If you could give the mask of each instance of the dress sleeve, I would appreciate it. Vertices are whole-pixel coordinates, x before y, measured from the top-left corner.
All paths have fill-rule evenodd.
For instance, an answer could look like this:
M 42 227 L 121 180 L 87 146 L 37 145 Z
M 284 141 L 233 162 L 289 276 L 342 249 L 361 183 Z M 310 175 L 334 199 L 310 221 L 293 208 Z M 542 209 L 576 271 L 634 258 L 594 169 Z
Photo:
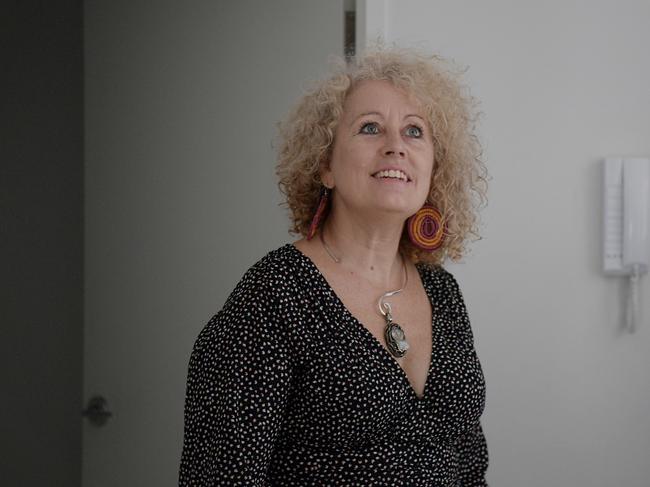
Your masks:
M 486 441 L 480 422 L 476 426 L 459 437 L 456 444 L 457 450 L 459 457 L 459 487 L 488 487 L 485 477 L 488 465 L 488 453 Z
M 277 315 L 278 303 L 270 286 L 261 283 L 255 272 L 248 271 L 228 299 L 223 309 L 208 322 L 195 342 L 189 363 L 184 416 L 184 438 L 179 477 L 179 486 L 264 486 L 266 473 L 288 401 L 292 376 L 292 367 L 289 340 Z
M 460 435 L 456 441 L 456 449 L 459 460 L 459 487 L 488 487 L 487 482 L 485 478 L 489 459 L 486 439 L 479 418 L 471 427 Z M 449 299 L 449 304 L 454 320 L 459 326 L 456 332 L 459 340 L 458 344 L 469 352 L 475 367 L 481 370 L 480 363 L 474 345 L 474 340 L 470 322 L 463 296 L 457 281 L 451 273 L 446 270 Z M 485 385 L 482 370 L 480 374 L 483 393 L 480 397 L 481 401 L 477 409 L 477 417 L 482 414 L 485 404 Z

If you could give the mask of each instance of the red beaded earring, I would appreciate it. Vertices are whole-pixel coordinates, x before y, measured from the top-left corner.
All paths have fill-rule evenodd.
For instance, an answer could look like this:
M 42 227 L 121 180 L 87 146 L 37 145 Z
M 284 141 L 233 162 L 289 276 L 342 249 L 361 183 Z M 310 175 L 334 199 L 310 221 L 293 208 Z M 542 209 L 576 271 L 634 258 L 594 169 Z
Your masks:
M 311 240 L 314 236 L 318 228 L 328 209 L 329 195 L 330 191 L 328 187 L 323 187 L 320 199 L 319 204 L 310 225 L 307 236 L 307 240 Z
M 417 247 L 423 250 L 431 252 L 439 248 L 443 243 L 446 232 L 446 224 L 439 210 L 430 204 L 426 204 L 407 220 L 407 227 L 409 236 L 412 243 Z

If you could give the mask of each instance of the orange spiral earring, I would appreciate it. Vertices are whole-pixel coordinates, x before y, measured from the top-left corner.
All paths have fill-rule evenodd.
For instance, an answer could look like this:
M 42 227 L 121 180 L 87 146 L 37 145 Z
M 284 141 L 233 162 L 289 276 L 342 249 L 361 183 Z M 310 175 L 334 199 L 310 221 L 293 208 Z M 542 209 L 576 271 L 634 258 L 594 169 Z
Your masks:
M 311 240 L 314 236 L 322 219 L 323 219 L 328 208 L 329 195 L 330 191 L 327 187 L 324 187 L 320 199 L 319 204 L 310 224 L 307 236 L 307 240 Z
M 446 231 L 446 224 L 439 210 L 432 205 L 426 204 L 407 220 L 408 233 L 411 241 L 415 246 L 423 250 L 431 252 L 437 249 L 442 245 Z

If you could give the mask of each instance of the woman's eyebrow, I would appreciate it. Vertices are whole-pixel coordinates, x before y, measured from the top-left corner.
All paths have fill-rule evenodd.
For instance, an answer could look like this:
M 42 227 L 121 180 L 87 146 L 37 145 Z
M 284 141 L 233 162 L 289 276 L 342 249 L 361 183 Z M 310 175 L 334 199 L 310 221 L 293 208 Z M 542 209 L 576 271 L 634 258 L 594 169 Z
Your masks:
M 421 116 L 417 114 L 409 114 L 404 117 L 404 118 L 415 117 L 420 119 L 424 122 L 425 122 L 424 118 Z
M 366 116 L 371 115 L 384 116 L 380 113 L 375 111 L 369 111 L 371 112 L 366 112 L 362 113 L 352 120 L 350 125 L 354 124 L 357 120 Z M 404 119 L 411 117 L 415 117 L 418 118 L 424 122 L 425 122 L 425 119 L 421 116 L 417 114 L 408 114 L 404 116 Z
M 373 115 L 382 116 L 382 114 L 378 112 L 374 111 L 369 111 L 371 112 L 365 112 L 360 114 L 352 120 L 350 125 L 354 124 L 359 119 L 369 115 Z

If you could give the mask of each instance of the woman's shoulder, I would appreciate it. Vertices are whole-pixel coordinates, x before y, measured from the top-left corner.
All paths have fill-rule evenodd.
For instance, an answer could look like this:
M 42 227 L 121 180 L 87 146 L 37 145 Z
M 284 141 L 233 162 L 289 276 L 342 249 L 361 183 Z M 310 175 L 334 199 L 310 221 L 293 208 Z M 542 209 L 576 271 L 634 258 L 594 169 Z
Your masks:
M 467 309 L 462 292 L 457 279 L 454 274 L 440 265 L 419 265 L 424 278 L 425 284 L 433 287 L 433 295 L 439 299 L 440 308 L 447 317 L 449 322 L 454 324 L 454 328 L 461 338 L 461 342 L 467 347 L 471 347 L 473 343 L 473 335 Z
M 251 298 L 277 301 L 296 292 L 300 278 L 301 270 L 305 266 L 300 251 L 289 243 L 270 251 L 247 269 L 228 298 L 224 306 L 247 300 Z
M 255 263 L 252 267 L 261 270 L 274 274 L 275 273 L 293 270 L 300 262 L 301 253 L 292 243 L 287 243 L 279 247 L 270 251 Z
M 445 291 L 456 292 L 459 288 L 457 280 L 451 272 L 439 264 L 418 263 L 416 266 L 419 270 L 425 285 L 431 286 L 444 289 Z
M 197 343 L 210 342 L 219 342 L 215 337 L 225 333 L 232 334 L 236 329 L 240 333 L 250 333 L 254 330 L 258 333 L 284 333 L 285 329 L 274 323 L 279 323 L 285 308 L 290 305 L 287 298 L 287 283 L 292 281 L 297 257 L 291 248 L 290 243 L 269 252 L 248 268 L 229 294 L 222 307 L 210 320 L 204 327 L 199 336 Z M 238 325 L 233 328 L 233 324 Z
M 300 267 L 300 252 L 291 244 L 288 243 L 280 247 L 270 251 L 251 266 L 244 274 L 239 284 L 255 284 L 259 289 L 263 288 L 271 290 L 281 290 L 284 285 L 289 281 L 293 279 Z

